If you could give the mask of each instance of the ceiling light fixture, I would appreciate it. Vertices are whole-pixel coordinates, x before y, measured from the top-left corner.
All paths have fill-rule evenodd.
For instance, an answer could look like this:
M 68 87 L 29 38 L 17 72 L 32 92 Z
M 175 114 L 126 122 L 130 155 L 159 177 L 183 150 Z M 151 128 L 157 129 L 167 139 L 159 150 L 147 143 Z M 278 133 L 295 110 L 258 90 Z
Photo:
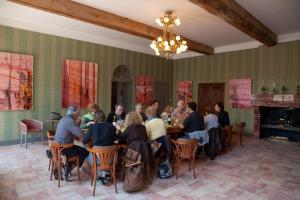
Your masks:
M 160 18 L 155 20 L 155 21 L 159 26 L 164 27 L 163 34 L 164 35 L 158 36 L 155 40 L 154 39 L 150 45 L 151 48 L 155 51 L 156 55 L 160 55 L 162 52 L 165 56 L 167 58 L 171 57 L 172 55 L 176 53 L 178 54 L 187 50 L 188 46 L 186 41 L 182 39 L 179 35 L 175 35 L 173 30 L 174 26 L 174 25 L 178 26 L 181 24 L 180 20 L 176 17 L 172 15 L 172 11 L 167 11 L 164 16 L 160 17 Z

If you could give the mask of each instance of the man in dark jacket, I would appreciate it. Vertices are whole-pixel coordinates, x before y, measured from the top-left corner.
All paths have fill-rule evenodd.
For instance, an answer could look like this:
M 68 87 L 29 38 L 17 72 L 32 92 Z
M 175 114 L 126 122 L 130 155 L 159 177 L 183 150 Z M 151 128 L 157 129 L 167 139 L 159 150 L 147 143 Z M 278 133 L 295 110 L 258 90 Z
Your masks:
M 230 121 L 229 117 L 228 112 L 227 113 L 224 109 L 224 105 L 220 102 L 218 102 L 215 106 L 215 110 L 217 113 L 219 123 L 220 127 L 225 127 L 226 125 L 230 125 Z
M 185 120 L 184 120 L 183 124 L 184 132 L 186 133 L 190 133 L 196 131 L 200 131 L 205 129 L 204 123 L 204 119 L 202 115 L 201 115 L 196 111 L 197 107 L 197 104 L 194 102 L 189 102 L 188 105 L 188 110 L 189 114 Z
M 106 121 L 115 125 L 116 122 L 120 121 L 124 121 L 125 117 L 124 109 L 122 105 L 118 104 L 115 107 L 115 111 L 112 112 L 108 114 Z

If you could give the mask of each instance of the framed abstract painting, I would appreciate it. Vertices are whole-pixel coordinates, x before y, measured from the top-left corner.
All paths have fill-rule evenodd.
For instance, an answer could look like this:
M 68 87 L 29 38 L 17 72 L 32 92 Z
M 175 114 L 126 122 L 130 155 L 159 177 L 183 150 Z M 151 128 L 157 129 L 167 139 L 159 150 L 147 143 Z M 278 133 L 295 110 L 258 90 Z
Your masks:
M 12 53 L 0 52 L 0 110 L 29 110 L 33 109 L 33 56 L 29 55 L 17 54 Z
M 233 80 L 229 80 L 229 92 L 230 104 L 232 108 L 236 108 L 249 109 L 251 108 L 251 99 L 252 87 L 252 83 L 251 79 L 231 79 Z
M 142 75 L 138 75 L 136 78 L 136 103 L 149 104 L 150 104 L 153 99 L 153 78 L 152 76 Z
M 177 81 L 177 100 L 182 100 L 186 103 L 192 101 L 192 81 Z
M 98 65 L 97 63 L 78 61 L 80 60 L 72 60 L 66 59 L 63 64 L 62 79 L 62 107 L 66 108 L 70 105 L 74 105 L 81 108 L 86 108 L 89 103 L 97 103 L 97 91 L 98 69 Z

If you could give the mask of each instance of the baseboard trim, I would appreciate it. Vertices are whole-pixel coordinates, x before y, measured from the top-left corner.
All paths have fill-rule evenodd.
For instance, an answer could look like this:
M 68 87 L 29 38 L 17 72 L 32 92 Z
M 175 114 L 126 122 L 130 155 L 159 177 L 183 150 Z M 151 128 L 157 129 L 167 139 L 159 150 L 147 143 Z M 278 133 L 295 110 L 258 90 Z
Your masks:
M 20 138 L 18 139 L 8 140 L 4 141 L 0 141 L 0 146 L 4 146 L 11 145 L 20 144 Z M 27 138 L 28 145 L 29 143 L 29 146 L 31 142 L 40 142 L 42 141 L 42 137 L 38 136 L 40 137 L 35 137 L 29 138 L 31 137 Z M 47 141 L 47 137 L 44 137 L 44 142 Z M 23 139 L 23 144 L 21 145 L 25 145 L 24 142 L 24 137 Z

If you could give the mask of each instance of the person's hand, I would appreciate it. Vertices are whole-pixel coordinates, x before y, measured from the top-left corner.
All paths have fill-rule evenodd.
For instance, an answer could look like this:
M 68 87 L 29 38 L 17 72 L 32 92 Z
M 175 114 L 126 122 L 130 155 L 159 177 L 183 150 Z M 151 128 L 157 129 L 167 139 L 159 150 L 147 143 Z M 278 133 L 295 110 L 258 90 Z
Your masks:
M 117 132 L 120 131 L 121 127 L 119 124 L 117 124 L 115 125 Z
M 87 126 L 91 126 L 89 125 L 94 124 L 96 123 L 93 121 L 90 122 L 89 123 L 88 121 Z

